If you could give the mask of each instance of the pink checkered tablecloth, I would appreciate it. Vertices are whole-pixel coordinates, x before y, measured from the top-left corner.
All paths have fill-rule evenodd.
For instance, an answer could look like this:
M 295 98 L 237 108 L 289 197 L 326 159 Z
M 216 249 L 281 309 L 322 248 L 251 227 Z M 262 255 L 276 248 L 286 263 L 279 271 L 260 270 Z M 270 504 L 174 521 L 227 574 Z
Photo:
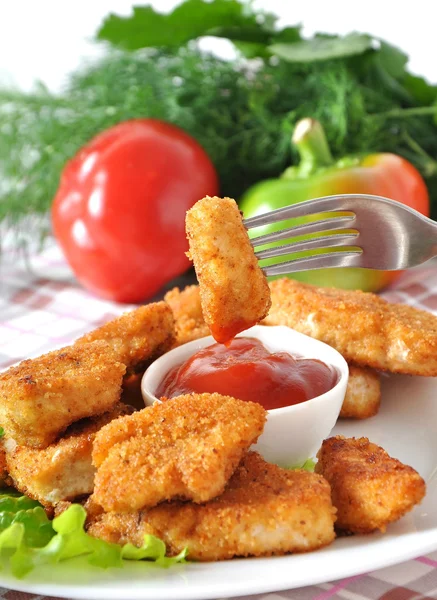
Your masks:
M 75 283 L 57 247 L 52 243 L 43 253 L 25 260 L 16 253 L 5 253 L 0 263 L 0 370 L 28 356 L 34 356 L 53 348 L 68 344 L 77 337 L 129 309 L 127 305 L 120 305 L 93 297 Z M 405 563 L 338 581 L 287 591 L 246 597 L 246 600 L 414 600 L 437 599 L 437 552 Z M 437 314 L 437 265 L 432 265 L 405 273 L 394 287 L 383 294 L 389 301 L 407 303 Z M 8 590 L 0 588 L 0 599 L 15 600 L 51 600 L 46 597 Z

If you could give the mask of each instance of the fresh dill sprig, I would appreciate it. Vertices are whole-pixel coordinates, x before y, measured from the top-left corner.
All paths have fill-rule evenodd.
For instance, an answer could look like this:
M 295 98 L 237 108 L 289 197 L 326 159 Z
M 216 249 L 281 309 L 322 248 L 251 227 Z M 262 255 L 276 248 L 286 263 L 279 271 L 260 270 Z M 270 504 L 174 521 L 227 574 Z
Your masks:
M 334 154 L 338 157 L 346 154 L 379 151 L 395 152 L 411 160 L 428 179 L 434 212 L 437 206 L 437 128 L 432 107 L 423 114 L 410 110 L 419 103 L 403 89 L 402 94 L 385 71 L 382 78 L 377 52 L 370 52 L 362 56 L 302 64 L 270 59 L 254 61 L 226 61 L 199 51 L 195 45 L 169 52 L 150 49 L 129 53 L 121 51 L 110 52 L 105 58 L 74 73 L 61 94 L 55 96 L 42 87 L 31 94 L 0 90 L 0 221 L 17 222 L 24 216 L 43 214 L 49 210 L 64 163 L 98 132 L 126 119 L 148 117 L 163 119 L 182 127 L 202 144 L 219 172 L 222 194 L 238 198 L 250 185 L 264 178 L 277 176 L 296 159 L 290 148 L 290 138 L 295 121 L 309 115 L 322 122 Z

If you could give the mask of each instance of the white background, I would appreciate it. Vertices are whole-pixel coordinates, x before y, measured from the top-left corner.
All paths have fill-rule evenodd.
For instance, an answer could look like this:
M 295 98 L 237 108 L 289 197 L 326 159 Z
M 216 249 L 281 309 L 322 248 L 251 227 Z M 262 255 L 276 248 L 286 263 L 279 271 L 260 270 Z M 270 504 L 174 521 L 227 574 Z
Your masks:
M 98 55 L 101 49 L 95 47 L 90 41 L 103 17 L 111 11 L 121 14 L 129 14 L 133 2 L 124 0 L 0 0 L 0 81 L 16 85 L 22 88 L 29 89 L 36 78 L 43 80 L 49 87 L 55 90 L 60 88 L 67 72 L 78 66 L 84 59 Z M 319 30 L 334 33 L 347 33 L 354 30 L 379 36 L 401 47 L 410 57 L 410 66 L 414 73 L 425 75 L 431 82 L 437 82 L 437 4 L 436 0 L 416 0 L 408 2 L 387 0 L 256 0 L 255 5 L 277 13 L 280 17 L 281 24 L 303 23 L 305 35 Z M 176 0 L 151 0 L 152 5 L 164 12 L 177 4 Z M 149 0 L 137 0 L 136 4 L 147 4 Z

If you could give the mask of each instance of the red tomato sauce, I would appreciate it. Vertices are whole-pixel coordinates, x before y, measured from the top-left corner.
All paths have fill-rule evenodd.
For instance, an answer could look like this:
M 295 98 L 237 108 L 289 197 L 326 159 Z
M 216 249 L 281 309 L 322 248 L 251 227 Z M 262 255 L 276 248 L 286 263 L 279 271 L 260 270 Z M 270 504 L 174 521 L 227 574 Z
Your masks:
M 304 402 L 322 394 L 333 388 L 337 384 L 338 376 L 336 370 L 318 360 L 294 357 L 285 352 L 270 353 L 259 340 L 250 338 L 235 338 L 229 345 L 215 344 L 202 349 L 184 363 L 171 369 L 160 384 L 156 393 L 157 397 L 171 398 L 188 393 L 212 393 L 216 392 L 244 400 L 258 402 L 268 409 L 280 408 Z

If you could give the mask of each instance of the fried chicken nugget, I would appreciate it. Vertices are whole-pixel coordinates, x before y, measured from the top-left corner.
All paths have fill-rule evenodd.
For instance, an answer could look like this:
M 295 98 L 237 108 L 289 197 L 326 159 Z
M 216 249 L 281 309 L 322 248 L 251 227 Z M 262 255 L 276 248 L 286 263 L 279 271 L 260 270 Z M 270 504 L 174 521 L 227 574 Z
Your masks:
M 94 500 L 107 511 L 134 511 L 175 497 L 204 502 L 220 494 L 246 451 L 257 440 L 263 429 L 267 413 L 260 404 L 238 400 L 217 394 L 192 394 L 178 397 L 163 403 L 156 403 L 150 407 L 109 424 L 99 431 L 94 441 L 93 462 L 98 469 L 95 480 Z
M 381 398 L 381 388 L 379 375 L 375 370 L 358 367 L 349 364 L 349 378 L 344 401 L 340 413 L 340 418 L 365 419 L 376 415 L 379 410 Z
M 336 528 L 353 533 L 370 533 L 376 530 L 384 532 L 388 524 L 399 519 L 421 501 L 425 494 L 425 482 L 414 469 L 389 456 L 382 448 L 372 443 L 366 438 L 346 438 L 339 436 L 324 440 L 319 455 L 315 470 L 326 478 L 331 485 L 333 505 L 337 508 Z
M 103 340 L 110 344 L 117 356 L 117 360 L 126 365 L 128 374 L 143 369 L 146 362 L 166 352 L 172 345 L 175 339 L 174 320 L 168 305 L 164 302 L 149 304 L 128 312 L 79 338 L 74 344 L 78 345 L 97 340 Z
M 92 495 L 89 496 L 81 500 L 77 500 L 74 502 L 82 505 L 86 511 L 87 515 L 86 520 L 85 527 L 102 515 L 104 512 L 101 506 L 95 503 Z M 53 513 L 53 517 L 59 516 L 69 508 L 73 503 L 69 501 L 60 501 L 54 506 Z M 127 515 L 133 513 L 122 513 Z
M 13 440 L 6 440 L 4 444 L 6 452 L 6 468 L 12 478 L 15 487 L 24 494 L 38 501 L 46 507 L 51 507 L 62 501 L 71 500 L 84 495 L 93 493 L 95 469 L 91 459 L 93 441 L 97 431 L 114 419 L 132 412 L 131 408 L 119 403 L 114 409 L 97 417 L 84 419 L 71 425 L 60 440 L 43 449 L 29 448 L 25 446 L 17 446 Z
M 265 462 L 256 452 L 249 452 L 242 460 L 222 495 L 202 505 L 175 501 L 135 513 L 109 513 L 97 516 L 87 530 L 90 535 L 114 543 L 123 544 L 129 542 L 140 547 L 146 534 L 154 535 L 164 540 L 171 555 L 175 555 L 187 547 L 190 559 L 205 561 L 225 560 L 237 556 L 267 556 L 292 552 L 305 552 L 317 549 L 332 542 L 334 537 L 335 510 L 331 504 L 329 483 L 322 477 L 305 471 L 289 471 Z
M 229 341 L 238 333 L 253 326 L 267 315 L 270 305 L 270 296 L 268 284 L 255 256 L 247 231 L 243 224 L 241 214 L 235 201 L 229 198 L 207 197 L 197 202 L 186 214 L 186 228 L 190 249 L 189 254 L 193 261 L 200 287 L 201 302 L 205 321 L 217 341 L 224 343 Z
M 437 376 L 437 317 L 431 314 L 406 305 L 389 303 L 375 294 L 362 292 L 317 287 L 287 279 L 280 279 L 270 283 L 272 306 L 269 314 L 263 323 L 267 325 L 286 325 L 330 345 L 338 350 L 348 362 L 361 366 L 405 374 L 429 376 Z
M 101 341 L 95 341 L 90 343 L 66 347 L 30 360 L 25 360 L 0 375 L 0 422 L 8 438 L 14 439 L 17 444 L 43 449 L 56 440 L 59 435 L 72 423 L 80 419 L 101 414 L 111 409 L 119 400 L 123 375 L 126 369 L 125 365 L 118 361 L 118 356 L 108 343 Z
M 174 288 L 167 293 L 164 298 L 172 310 L 175 321 L 176 339 L 174 345 L 177 346 L 212 334 L 204 319 L 201 305 L 199 289 L 197 285 L 186 286 L 182 292 L 178 287 Z

